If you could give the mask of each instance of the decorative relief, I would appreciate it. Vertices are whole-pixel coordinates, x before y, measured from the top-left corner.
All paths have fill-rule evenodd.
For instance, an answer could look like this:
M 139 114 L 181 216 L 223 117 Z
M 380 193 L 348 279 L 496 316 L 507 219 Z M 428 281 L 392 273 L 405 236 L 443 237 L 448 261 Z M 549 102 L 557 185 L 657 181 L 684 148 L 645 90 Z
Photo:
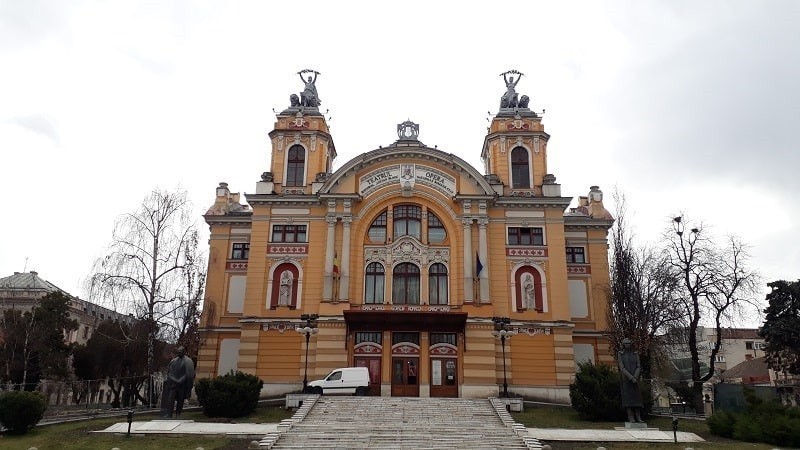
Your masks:
M 303 188 L 284 188 L 281 192 L 285 195 L 301 195 L 305 194 L 305 189 Z
M 513 190 L 509 192 L 508 196 L 513 197 L 534 197 L 534 191 L 532 190 Z
M 400 343 L 392 346 L 392 355 L 419 355 L 420 351 L 419 347 L 416 345 L 408 343 Z
M 540 152 L 540 141 L 539 136 L 535 136 L 534 139 L 534 152 L 535 154 L 539 154 Z
M 520 248 L 516 247 L 506 247 L 506 255 L 510 257 L 548 257 L 548 252 L 547 248 L 536 248 L 524 247 Z
M 267 254 L 308 254 L 308 245 L 296 245 L 274 244 L 269 244 L 267 250 Z
M 570 274 L 590 274 L 591 272 L 591 267 L 588 265 L 567 265 L 567 273 Z
M 506 129 L 509 130 L 529 130 L 530 126 L 527 122 L 519 119 L 515 119 L 517 120 L 508 121 L 504 124 L 506 124 Z
M 365 354 L 380 355 L 382 352 L 382 346 L 374 343 L 365 342 L 358 344 L 354 347 L 354 354 Z
M 429 351 L 430 355 L 435 356 L 457 356 L 458 352 L 456 347 L 449 344 L 444 343 L 435 344 L 431 346 Z
M 308 128 L 309 124 L 307 120 L 306 120 L 301 116 L 299 116 L 294 119 L 288 123 L 290 129 L 297 129 Z
M 310 152 L 314 152 L 317 150 L 316 145 L 316 141 L 317 137 L 316 135 L 312 135 L 310 141 Z
M 390 267 L 396 263 L 407 262 L 415 263 L 423 267 L 432 262 L 440 262 L 445 264 L 449 263 L 450 249 L 446 247 L 431 247 L 423 244 L 411 237 L 405 236 L 399 239 L 389 246 L 374 247 L 370 246 L 365 247 L 365 260 L 369 262 L 382 262 L 386 267 Z
M 290 322 L 282 321 L 278 321 L 274 322 L 262 323 L 262 331 L 276 330 L 282 333 L 288 330 L 294 330 L 295 325 Z
M 276 148 L 278 152 L 282 152 L 284 149 L 284 136 L 282 135 L 278 135 L 276 139 Z
M 247 271 L 248 267 L 248 262 L 232 262 L 230 261 L 226 263 L 226 270 L 229 271 Z
M 517 327 L 516 329 L 517 333 L 526 334 L 530 336 L 533 336 L 541 334 L 546 335 L 551 335 L 551 327 Z

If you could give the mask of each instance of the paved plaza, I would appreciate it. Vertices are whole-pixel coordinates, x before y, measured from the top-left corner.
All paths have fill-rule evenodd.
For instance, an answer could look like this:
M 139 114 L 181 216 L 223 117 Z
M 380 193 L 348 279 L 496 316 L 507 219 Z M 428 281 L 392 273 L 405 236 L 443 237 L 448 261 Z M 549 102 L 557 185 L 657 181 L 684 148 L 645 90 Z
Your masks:
M 672 432 L 649 429 L 588 430 L 527 428 L 515 422 L 500 399 L 456 399 L 376 397 L 322 397 L 308 396 L 292 417 L 277 424 L 238 424 L 199 422 L 187 420 L 166 420 L 136 421 L 131 424 L 131 433 L 136 435 L 155 434 L 169 435 L 194 434 L 224 435 L 229 437 L 256 440 L 262 449 L 334 448 L 339 449 L 462 449 L 538 449 L 548 441 L 592 442 L 673 442 Z M 128 423 L 121 422 L 97 433 L 127 433 Z M 677 432 L 678 442 L 703 442 L 701 438 L 692 433 Z

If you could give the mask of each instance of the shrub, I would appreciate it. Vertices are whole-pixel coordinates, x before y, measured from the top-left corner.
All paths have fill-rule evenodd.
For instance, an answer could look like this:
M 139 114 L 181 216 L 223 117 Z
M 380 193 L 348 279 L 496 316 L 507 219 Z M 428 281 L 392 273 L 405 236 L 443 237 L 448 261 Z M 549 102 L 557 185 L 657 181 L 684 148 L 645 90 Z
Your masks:
M 786 407 L 777 402 L 763 400 L 755 396 L 753 392 L 746 389 L 745 394 L 747 406 L 744 412 L 736 414 L 720 411 L 711 416 L 707 421 L 711 434 L 751 442 L 761 442 L 781 446 L 795 447 L 800 446 L 800 410 L 796 408 Z
M 210 379 L 206 378 L 198 380 L 195 388 L 199 403 L 203 406 L 203 413 L 209 417 L 218 417 L 235 418 L 245 416 L 254 411 L 257 406 L 259 397 L 263 382 L 256 376 L 237 371 L 236 373 L 231 373 Z
M 595 365 L 591 362 L 578 363 L 578 370 L 574 381 L 570 386 L 570 397 L 572 405 L 582 420 L 597 421 L 606 421 L 625 420 L 626 416 L 625 410 L 621 405 L 620 382 L 619 374 L 608 365 L 604 364 Z
M 46 406 L 44 398 L 39 392 L 11 391 L 0 395 L 0 423 L 6 428 L 9 434 L 25 434 L 28 430 L 32 428 L 42 419 Z
M 736 420 L 736 415 L 735 415 L 723 410 L 722 410 L 716 412 L 707 419 L 707 424 L 711 433 L 715 435 L 727 438 L 732 438 L 734 427 Z

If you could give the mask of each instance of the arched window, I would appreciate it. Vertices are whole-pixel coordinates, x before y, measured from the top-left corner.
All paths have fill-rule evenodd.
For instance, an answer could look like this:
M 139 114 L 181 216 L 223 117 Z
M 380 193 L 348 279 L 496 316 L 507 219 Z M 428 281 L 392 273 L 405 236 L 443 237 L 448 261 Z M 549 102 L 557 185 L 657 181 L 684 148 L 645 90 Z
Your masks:
M 511 153 L 512 184 L 512 188 L 527 189 L 531 187 L 530 180 L 529 153 L 524 147 L 515 147 Z
M 444 305 L 448 304 L 447 269 L 444 265 L 445 264 L 437 263 L 430 266 L 429 271 L 429 304 L 434 305 Z
M 392 285 L 393 295 L 392 300 L 393 304 L 403 304 L 418 305 L 420 302 L 420 270 L 416 265 L 409 263 L 403 263 L 396 265 L 393 271 Z
M 382 304 L 384 300 L 384 285 L 385 271 L 383 266 L 380 263 L 374 262 L 367 265 L 365 276 L 365 295 L 364 302 L 367 304 Z
M 539 312 L 543 312 L 544 302 L 541 275 L 537 270 L 529 266 L 521 267 L 515 274 L 516 288 L 516 307 L 517 311 L 533 310 Z
M 420 239 L 421 235 L 421 223 L 422 211 L 420 207 L 415 205 L 399 205 L 394 207 L 393 213 L 394 233 L 394 239 L 408 235 Z
M 385 211 L 374 220 L 370 226 L 368 233 L 369 239 L 371 242 L 382 243 L 386 243 L 387 225 L 387 212 Z
M 286 172 L 286 186 L 304 186 L 305 164 L 305 149 L 300 145 L 293 145 L 288 152 Z
M 433 213 L 429 212 L 428 215 L 428 242 L 434 244 L 441 243 L 445 241 L 446 237 L 446 231 L 440 219 Z

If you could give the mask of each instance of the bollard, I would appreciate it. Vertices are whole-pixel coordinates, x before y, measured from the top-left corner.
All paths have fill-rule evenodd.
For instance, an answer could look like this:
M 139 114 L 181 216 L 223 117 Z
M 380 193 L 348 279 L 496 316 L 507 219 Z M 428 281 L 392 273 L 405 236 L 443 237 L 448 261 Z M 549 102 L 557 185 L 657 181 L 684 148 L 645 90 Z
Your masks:
M 127 432 L 127 437 L 130 437 L 131 426 L 132 424 L 134 413 L 134 411 L 132 409 L 128 411 L 127 416 L 128 429 Z
M 678 421 L 677 417 L 673 417 L 672 421 L 672 425 L 674 437 L 674 442 L 677 443 L 677 437 Z

